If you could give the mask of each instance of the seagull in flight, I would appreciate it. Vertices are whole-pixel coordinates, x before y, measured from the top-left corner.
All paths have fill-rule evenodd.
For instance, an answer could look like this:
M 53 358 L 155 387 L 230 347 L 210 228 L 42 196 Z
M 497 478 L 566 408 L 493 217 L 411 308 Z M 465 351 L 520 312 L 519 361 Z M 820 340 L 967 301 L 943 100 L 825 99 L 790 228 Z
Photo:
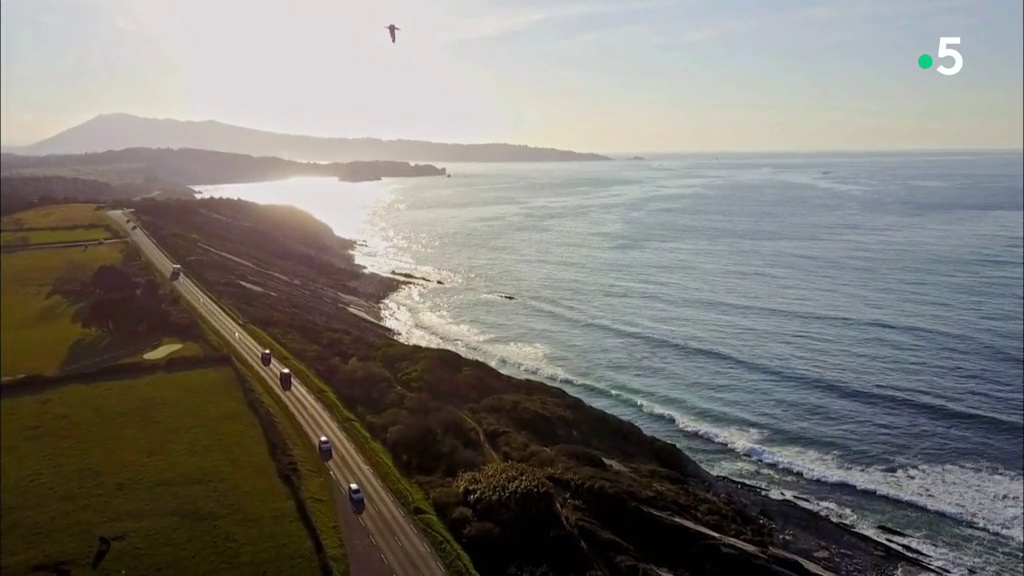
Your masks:
M 391 40 L 393 44 L 396 42 L 396 31 L 401 30 L 396 25 L 392 24 L 386 27 L 389 31 Z

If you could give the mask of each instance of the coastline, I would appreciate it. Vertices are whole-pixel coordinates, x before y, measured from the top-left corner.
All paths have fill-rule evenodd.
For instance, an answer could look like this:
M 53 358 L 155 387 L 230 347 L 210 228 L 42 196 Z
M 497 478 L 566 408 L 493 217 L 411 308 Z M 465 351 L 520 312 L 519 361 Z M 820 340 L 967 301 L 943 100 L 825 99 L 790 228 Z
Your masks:
M 807 476 L 800 466 L 807 462 L 791 454 L 769 451 L 779 449 L 756 438 L 737 441 L 720 433 L 721 429 L 706 421 L 689 421 L 683 408 L 666 404 L 654 407 L 648 413 L 648 406 L 641 405 L 642 413 L 630 404 L 605 407 L 621 420 L 640 423 L 654 435 L 671 440 L 688 453 L 700 456 L 721 481 L 736 490 L 791 503 L 808 509 L 816 516 L 824 516 L 839 526 L 866 536 L 889 548 L 919 554 L 927 565 L 930 557 L 939 568 L 957 573 L 989 573 L 973 554 L 970 546 L 974 541 L 974 550 L 980 550 L 976 541 L 968 540 L 966 546 L 951 545 L 941 532 L 935 540 L 936 531 L 885 513 L 879 514 L 876 506 L 889 508 L 891 500 L 901 507 L 905 503 L 916 510 L 896 510 L 896 514 L 918 514 L 917 509 L 952 520 L 951 525 L 939 528 L 959 534 L 961 526 L 997 536 L 1006 534 L 1006 523 L 987 522 L 992 515 L 980 516 L 986 523 L 979 523 L 975 512 L 986 508 L 969 504 L 1000 490 L 987 490 L 976 482 L 965 482 L 966 486 L 981 490 L 967 492 L 966 509 L 956 507 L 958 502 L 942 507 L 947 500 L 934 501 L 929 494 L 920 490 L 942 485 L 942 477 L 921 478 L 916 490 L 903 491 L 905 485 L 896 475 L 897 469 L 880 470 L 886 475 L 881 482 L 873 478 L 843 476 L 837 479 L 822 475 L 822 468 L 812 468 Z M 388 334 L 387 339 L 410 344 L 455 351 L 464 364 L 477 359 L 497 368 L 507 374 L 541 382 L 584 399 L 592 406 L 607 406 L 601 398 L 589 393 L 591 383 L 595 389 L 602 381 L 625 382 L 630 380 L 615 377 L 615 372 L 581 373 L 574 363 L 562 360 L 530 364 L 523 370 L 518 370 L 501 349 L 497 351 L 472 346 L 472 342 L 462 342 L 463 335 L 450 330 L 452 318 L 430 318 L 431 314 L 444 314 L 446 302 L 459 292 L 463 279 L 457 277 L 466 263 L 459 259 L 437 260 L 425 257 L 412 262 L 408 258 L 417 253 L 402 249 L 401 242 L 395 243 L 385 240 L 388 249 L 373 255 L 378 265 L 364 266 L 356 254 L 361 248 L 368 248 L 366 243 L 346 241 L 340 238 L 373 238 L 370 244 L 377 248 L 377 241 L 385 239 L 359 232 L 344 233 L 336 227 L 338 240 L 348 245 L 343 267 L 359 268 L 355 283 L 378 284 L 379 290 L 371 296 L 360 289 L 355 291 L 345 288 L 324 294 L 324 298 L 342 300 L 350 318 L 354 315 L 363 327 L 371 325 Z M 472 328 L 485 331 L 479 336 L 503 342 L 502 335 L 528 346 L 535 342 L 542 347 L 546 341 L 543 334 L 513 334 L 487 323 L 489 308 L 486 304 L 481 308 L 461 308 L 461 322 Z M 486 282 L 463 286 L 473 293 L 468 296 L 504 297 L 489 291 L 505 282 L 492 277 Z M 338 214 L 346 212 L 334 203 L 303 208 L 321 216 L 334 227 Z M 352 184 L 343 186 L 345 191 L 330 195 L 337 198 L 359 195 L 374 187 Z M 532 291 L 517 285 L 502 285 L 527 302 L 520 303 L 528 307 L 532 299 L 528 296 Z M 270 202 L 293 204 L 292 188 L 288 188 L 285 194 L 278 193 Z M 740 467 L 734 461 L 721 466 L 716 453 L 726 446 L 725 457 L 735 460 L 737 454 L 742 458 Z M 441 281 L 430 281 L 431 277 L 441 278 L 456 290 L 435 291 L 426 289 L 436 286 Z M 243 278 L 236 282 L 250 290 L 261 290 L 261 282 L 249 283 Z M 414 226 L 393 229 L 392 232 L 410 230 L 430 233 L 432 229 Z M 773 472 L 778 468 L 783 476 L 796 475 L 796 481 L 785 482 Z M 548 326 L 535 317 L 532 323 L 543 331 L 558 325 Z M 645 337 L 625 320 L 620 326 L 632 327 L 634 336 Z M 886 530 L 891 518 L 891 524 L 911 533 Z M 423 182 L 414 188 L 434 189 L 435 184 Z M 379 263 L 394 262 L 400 272 L 391 267 L 382 268 Z M 773 430 L 776 424 L 766 420 L 761 427 Z M 260 236 L 259 245 L 271 240 L 271 235 Z M 394 305 L 400 307 L 399 317 L 391 317 Z M 397 189 L 405 186 L 394 183 L 386 188 Z M 508 310 L 507 304 L 501 304 L 497 311 Z M 313 281 L 307 286 L 316 288 L 320 282 Z M 1019 531 L 1008 537 L 1020 539 Z M 438 325 L 436 320 L 447 320 L 444 325 Z M 384 283 L 378 282 L 376 276 L 383 276 Z M 280 269 L 272 265 L 264 268 L 271 270 Z M 421 287 L 402 293 L 414 285 Z M 937 523 L 945 523 L 944 518 L 936 518 Z M 203 251 L 212 253 L 210 247 L 204 247 Z M 601 341 L 596 341 L 597 350 L 602 346 Z M 420 266 L 428 263 L 441 267 Z M 892 483 L 886 483 L 885 478 L 893 478 Z M 404 220 L 392 221 L 387 221 L 393 225 Z M 288 337 L 278 335 L 279 342 Z M 578 384 L 588 387 L 576 390 Z M 761 455 L 762 446 L 768 457 Z M 1001 498 L 992 498 L 992 502 L 999 502 Z M 1017 571 L 1004 568 L 1009 574 Z M 971 559 L 962 563 L 958 558 Z M 1004 518 L 996 515 L 995 522 Z M 705 450 L 704 443 L 712 448 Z M 919 549 L 908 548 L 908 544 Z M 561 301 L 572 302 L 571 298 Z
M 816 261 L 813 247 L 771 255 L 770 244 L 756 249 L 764 256 L 754 268 L 744 268 L 738 255 L 714 263 L 712 256 L 726 252 L 709 231 L 663 257 L 705 272 L 673 279 L 674 268 L 659 266 L 639 276 L 627 260 L 632 253 L 662 264 L 643 225 L 659 218 L 649 206 L 669 201 L 633 186 L 576 185 L 580 170 L 566 168 L 541 179 L 500 167 L 466 174 L 477 182 L 397 184 L 373 218 L 366 253 L 377 260 L 372 269 L 401 271 L 446 281 L 447 289 L 433 289 L 429 282 L 387 298 L 384 317 L 407 344 L 449 349 L 512 375 L 549 383 L 681 447 L 716 473 L 765 487 L 774 498 L 790 499 L 874 537 L 917 548 L 933 563 L 955 574 L 1018 573 L 1020 553 L 1020 481 L 1019 438 L 986 434 L 987 418 L 971 421 L 968 408 L 987 404 L 943 387 L 950 404 L 969 413 L 932 412 L 936 397 L 921 375 L 944 372 L 953 380 L 1011 391 L 1019 378 L 1019 349 L 1012 351 L 1012 323 L 989 331 L 949 323 L 950 316 L 974 317 L 957 305 L 934 310 L 908 296 L 906 308 L 899 303 L 900 286 L 882 292 L 886 306 L 860 311 L 854 292 L 891 283 L 883 278 L 847 279 L 838 260 L 818 282 L 840 296 L 837 308 L 828 308 L 827 297 L 794 277 L 773 276 L 769 262 L 800 271 Z M 798 185 L 799 196 L 828 198 L 838 206 L 853 196 L 830 192 L 849 175 L 836 163 L 836 177 L 820 177 L 818 167 L 791 169 L 768 164 L 785 175 L 807 173 L 812 182 Z M 878 248 L 877 264 L 887 269 L 885 254 L 904 249 L 928 256 L 947 240 L 922 231 L 903 232 L 900 240 L 922 238 L 921 243 Z M 962 356 L 956 335 L 991 346 L 1011 361 L 1008 374 L 1003 357 Z M 610 203 L 628 205 L 618 216 L 635 227 L 628 232 L 609 225 L 603 207 L 606 189 Z M 707 193 L 680 198 L 698 207 L 747 209 Z M 980 302 L 1015 317 L 1004 282 L 999 294 Z M 763 287 L 740 279 L 745 269 L 779 279 Z M 921 270 L 937 294 L 944 290 L 942 271 Z M 990 408 L 1013 426 L 1012 397 L 999 393 L 1008 408 Z M 909 181 L 913 199 L 929 202 L 931 188 Z M 753 192 L 740 196 L 753 213 L 768 209 Z M 988 373 L 950 371 L 953 363 L 993 367 Z M 578 191 L 552 202 L 545 192 L 558 186 Z M 593 215 L 576 237 L 574 213 Z M 942 421 L 953 416 L 971 432 L 957 433 Z M 707 221 L 717 231 L 731 231 L 724 216 Z M 589 257 L 563 260 L 559 254 L 576 247 Z M 650 301 L 613 289 L 636 285 Z M 869 232 L 883 227 L 863 216 L 855 222 Z M 948 347 L 955 355 L 926 358 L 927 350 Z M 603 264 L 609 277 L 590 277 L 592 262 Z M 498 289 L 519 297 L 514 305 L 494 298 Z M 983 268 L 1006 266 L 1001 260 L 977 265 L 979 278 L 986 278 Z M 715 294 L 714 281 L 730 281 L 728 293 Z M 652 170 L 639 168 L 635 178 L 662 178 Z M 852 200 L 868 214 L 875 198 Z M 894 537 L 878 527 L 889 525 L 908 534 Z M 700 231 L 701 217 L 690 217 L 685 225 Z M 699 170 L 706 165 L 681 159 L 677 164 Z M 806 292 L 806 302 L 776 297 Z M 850 357 L 829 342 L 849 342 Z M 980 295 L 992 282 L 972 279 Z M 778 337 L 759 335 L 754 327 L 776 330 Z M 991 200 L 992 207 L 1013 211 L 1013 205 Z M 314 213 L 332 219 L 330 211 L 314 205 Z M 906 430 L 931 431 L 898 439 Z M 922 328 L 946 327 L 949 332 L 923 332 Z M 872 358 L 885 363 L 885 371 L 872 367 Z M 884 191 L 885 181 L 864 186 Z M 968 235 L 972 226 L 951 226 Z
M 382 304 L 392 293 L 422 281 L 379 274 L 356 262 L 356 241 L 341 239 L 329 226 L 298 209 L 213 198 L 203 200 L 139 203 L 141 222 L 163 247 L 211 292 L 237 310 L 241 316 L 284 344 L 292 354 L 320 373 L 337 374 L 330 384 L 341 403 L 349 405 L 380 439 L 377 411 L 366 414 L 365 403 L 387 390 L 346 385 L 371 373 L 353 370 L 356 359 L 395 358 L 378 367 L 397 370 L 390 378 L 406 378 L 410 364 L 393 355 L 414 355 L 420 370 L 438 370 L 419 386 L 436 386 L 426 404 L 416 400 L 415 414 L 427 419 L 423 433 L 454 424 L 427 424 L 455 406 L 488 429 L 478 428 L 481 453 L 501 452 L 505 425 L 519 426 L 532 447 L 560 456 L 551 464 L 556 484 L 569 483 L 564 490 L 584 489 L 585 511 L 612 505 L 612 516 L 598 515 L 593 519 L 611 532 L 605 538 L 641 537 L 642 530 L 631 534 L 622 522 L 639 523 L 651 534 L 674 534 L 673 538 L 704 550 L 703 560 L 713 565 L 772 566 L 770 573 L 823 574 L 919 574 L 944 572 L 927 562 L 787 500 L 771 499 L 760 490 L 709 473 L 675 446 L 643 432 L 637 425 L 598 409 L 546 382 L 508 376 L 481 362 L 449 351 L 402 344 L 400 333 L 382 323 Z M 633 551 L 635 560 L 659 565 L 694 561 L 677 548 Z M 411 470 L 423 487 L 434 494 L 436 506 L 455 475 Z M 278 242 L 256 246 L 245 241 L 246 234 L 269 228 L 276 230 Z M 638 505 L 613 494 L 626 486 L 653 491 Z M 475 375 L 473 388 L 445 389 L 468 370 Z M 595 484 L 575 485 L 575 474 L 593 475 Z M 189 232 L 202 235 L 202 244 L 184 240 Z M 492 417 L 513 418 L 506 424 L 487 425 Z M 519 399 L 505 407 L 493 402 L 503 397 Z M 397 464 L 409 458 L 389 447 Z M 439 510 L 439 516 L 453 522 L 450 511 Z M 353 355 L 347 366 L 338 349 Z M 468 393 L 477 400 L 452 396 Z M 526 421 L 516 424 L 517 418 L 531 414 Z M 480 464 L 458 467 L 474 470 Z
M 888 556 L 899 563 L 896 573 L 906 576 L 930 574 L 950 574 L 947 570 L 931 563 L 932 557 L 925 552 L 893 540 L 885 540 L 849 524 L 831 518 L 793 499 L 785 497 L 777 498 L 770 496 L 767 489 L 729 476 L 711 473 L 701 467 L 703 471 L 723 488 L 754 500 L 751 506 L 773 508 L 775 514 L 790 518 L 792 523 L 811 527 L 825 539 L 830 547 L 843 551 L 859 550 L 863 554 Z M 365 277 L 376 279 L 383 278 L 393 282 L 376 300 L 370 301 L 348 296 L 354 304 L 345 307 L 351 312 L 388 331 L 388 338 L 404 344 L 400 330 L 387 324 L 383 309 L 386 301 L 400 291 L 415 286 L 435 288 L 445 286 L 444 281 L 394 269 L 375 271 L 365 264 L 359 262 L 359 250 L 366 247 L 365 240 L 339 237 L 349 245 L 348 252 L 353 266 L 357 267 Z M 480 361 L 448 348 L 438 347 L 436 349 L 453 353 L 467 361 Z M 557 389 L 553 384 L 534 378 L 538 382 Z M 508 374 L 512 378 L 523 379 L 518 375 Z
M 702 470 L 717 483 L 720 488 L 750 500 L 750 505 L 755 508 L 771 508 L 775 515 L 789 519 L 788 523 L 810 528 L 839 555 L 859 566 L 853 556 L 884 555 L 899 563 L 893 574 L 908 576 L 935 574 L 946 575 L 950 572 L 930 562 L 934 559 L 925 552 L 893 540 L 885 540 L 847 523 L 833 519 L 793 499 L 784 497 L 776 498 L 771 496 L 768 489 L 724 475 L 711 473 L 701 466 Z M 378 276 L 395 280 L 398 284 L 374 303 L 363 302 L 372 307 L 372 320 L 389 331 L 389 337 L 402 343 L 402 336 L 399 330 L 385 323 L 383 308 L 386 301 L 396 293 L 411 286 L 437 287 L 445 285 L 442 281 L 420 276 L 407 272 L 392 271 L 385 273 L 370 271 L 365 265 L 355 264 L 363 268 L 363 273 L 369 276 Z M 350 251 L 355 263 L 360 242 L 352 240 L 353 246 Z M 451 352 L 468 361 L 479 361 L 447 348 L 437 348 Z M 808 551 L 810 556 L 822 559 L 819 551 Z M 554 384 L 535 378 L 544 385 L 558 389 Z M 785 557 L 786 551 L 773 549 L 768 554 L 774 552 Z M 812 572 L 817 573 L 814 566 L 805 566 Z M 519 375 L 508 374 L 512 377 L 522 379 Z M 820 574 L 835 574 L 826 570 Z M 807 559 L 794 553 L 795 558 Z M 880 526 L 882 533 L 887 529 Z

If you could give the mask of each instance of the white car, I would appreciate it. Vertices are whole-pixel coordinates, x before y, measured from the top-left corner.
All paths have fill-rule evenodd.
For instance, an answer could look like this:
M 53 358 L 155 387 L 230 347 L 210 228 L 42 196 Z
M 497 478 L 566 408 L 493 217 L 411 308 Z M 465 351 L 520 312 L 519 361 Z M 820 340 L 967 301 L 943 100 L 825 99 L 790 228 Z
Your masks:
M 361 514 L 365 509 L 365 497 L 359 486 L 355 483 L 350 483 L 348 486 L 348 498 L 353 509 L 357 514 Z
M 333 448 L 332 444 L 329 439 L 325 436 L 321 436 L 318 441 L 317 445 L 318 451 L 324 461 L 328 461 L 332 458 L 333 454 Z

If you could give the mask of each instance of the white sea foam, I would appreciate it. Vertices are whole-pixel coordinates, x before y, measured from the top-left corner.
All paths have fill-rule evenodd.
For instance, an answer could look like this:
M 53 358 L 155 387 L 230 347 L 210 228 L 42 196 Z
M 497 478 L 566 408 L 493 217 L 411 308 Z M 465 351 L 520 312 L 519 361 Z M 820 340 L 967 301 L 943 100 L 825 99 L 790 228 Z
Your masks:
M 1021 543 L 1024 527 L 1024 479 L 1020 474 L 999 468 L 960 464 L 908 464 L 892 468 L 856 465 L 841 461 L 840 457 L 802 448 L 783 446 L 767 446 L 763 435 L 746 431 L 714 426 L 641 399 L 633 399 L 644 412 L 671 419 L 679 429 L 727 447 L 755 461 L 782 469 L 819 482 L 851 486 L 860 490 L 916 506 L 963 522 L 989 532 L 1002 535 Z
M 1021 474 L 995 467 L 965 464 L 927 464 L 913 463 L 892 467 L 863 466 L 844 462 L 839 456 L 797 447 L 772 445 L 765 432 L 755 429 L 740 429 L 713 425 L 644 399 L 579 379 L 547 363 L 547 350 L 537 345 L 505 342 L 482 333 L 467 325 L 453 322 L 443 310 L 432 310 L 425 304 L 424 287 L 415 286 L 402 290 L 384 304 L 385 322 L 397 331 L 405 341 L 419 345 L 448 348 L 485 361 L 499 368 L 511 369 L 562 384 L 584 387 L 635 405 L 643 412 L 669 420 L 680 430 L 728 448 L 751 460 L 823 483 L 844 485 L 941 514 L 994 534 L 999 534 L 1019 542 L 1024 541 L 1024 478 Z

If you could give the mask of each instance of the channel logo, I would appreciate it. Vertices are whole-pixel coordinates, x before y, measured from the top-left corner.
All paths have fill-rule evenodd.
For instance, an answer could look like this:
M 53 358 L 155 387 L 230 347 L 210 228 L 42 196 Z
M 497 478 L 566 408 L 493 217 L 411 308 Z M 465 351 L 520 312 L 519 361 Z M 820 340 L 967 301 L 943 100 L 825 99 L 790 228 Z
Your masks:
M 949 46 L 960 45 L 960 37 L 940 37 L 938 50 L 935 58 L 926 53 L 921 55 L 918 59 L 918 64 L 920 68 L 926 70 L 932 67 L 936 59 L 952 58 L 952 65 L 947 67 L 944 63 L 935 68 L 939 73 L 948 76 L 952 76 L 957 74 L 963 67 L 963 58 L 960 52 Z

